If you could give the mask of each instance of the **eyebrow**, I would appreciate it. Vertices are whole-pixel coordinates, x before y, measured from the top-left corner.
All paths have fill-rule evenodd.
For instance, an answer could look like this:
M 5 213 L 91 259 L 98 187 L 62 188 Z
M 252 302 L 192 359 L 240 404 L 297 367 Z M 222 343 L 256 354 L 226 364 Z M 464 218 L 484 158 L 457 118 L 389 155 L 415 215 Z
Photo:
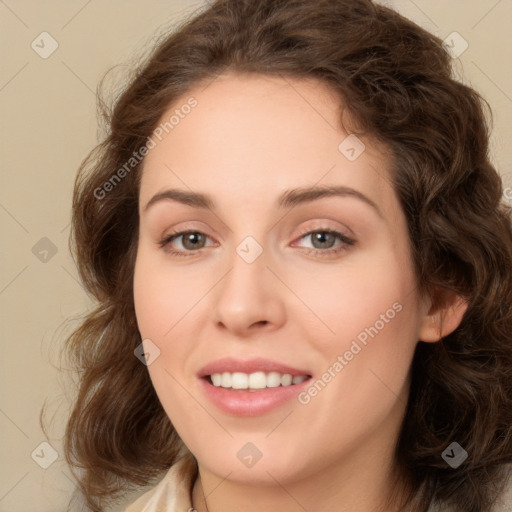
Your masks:
M 362 193 L 349 187 L 343 186 L 322 186 L 320 187 L 305 187 L 286 190 L 277 200 L 277 207 L 282 208 L 291 208 L 301 204 L 307 203 L 327 197 L 350 197 L 358 199 L 373 208 L 382 219 L 383 216 L 376 203 Z M 154 195 L 148 202 L 142 211 L 147 211 L 151 206 L 160 201 L 169 200 L 175 201 L 188 206 L 197 208 L 215 210 L 215 203 L 209 195 L 202 193 L 176 189 L 168 189 Z

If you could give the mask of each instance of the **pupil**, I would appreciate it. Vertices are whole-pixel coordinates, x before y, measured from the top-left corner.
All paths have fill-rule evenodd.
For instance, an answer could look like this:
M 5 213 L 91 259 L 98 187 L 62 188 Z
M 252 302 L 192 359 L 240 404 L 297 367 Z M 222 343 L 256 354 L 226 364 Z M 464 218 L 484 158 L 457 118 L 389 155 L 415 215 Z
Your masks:
M 326 232 L 318 232 L 314 234 L 314 240 L 320 242 L 321 245 L 324 249 L 325 247 L 329 248 L 333 245 L 328 242 L 332 242 L 334 237 L 332 233 Z M 326 240 L 327 237 L 327 242 Z
M 184 244 L 186 248 L 189 243 L 192 249 L 196 248 L 198 240 L 199 239 L 201 235 L 198 233 L 190 233 L 185 236 Z

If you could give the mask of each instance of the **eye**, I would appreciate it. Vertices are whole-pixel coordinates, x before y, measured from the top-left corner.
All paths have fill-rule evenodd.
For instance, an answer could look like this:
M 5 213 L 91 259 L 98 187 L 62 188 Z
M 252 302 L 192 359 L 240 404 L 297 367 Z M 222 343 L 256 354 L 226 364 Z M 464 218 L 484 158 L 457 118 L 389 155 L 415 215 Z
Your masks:
M 159 243 L 160 247 L 173 254 L 187 256 L 186 252 L 191 252 L 205 247 L 205 242 L 208 237 L 204 233 L 197 231 L 181 231 L 172 233 L 163 238 Z M 178 247 L 178 250 L 175 250 L 172 245 L 176 241 L 180 241 L 181 247 Z
M 340 253 L 349 247 L 355 244 L 355 240 L 348 237 L 343 233 L 336 230 L 320 228 L 313 231 L 307 231 L 303 233 L 299 240 L 309 239 L 311 243 L 312 247 L 306 247 L 308 253 L 313 253 L 321 255 L 320 256 Z M 336 241 L 340 242 L 336 245 Z
M 334 255 L 343 252 L 350 246 L 355 245 L 355 240 L 348 237 L 343 233 L 337 230 L 320 228 L 315 230 L 303 231 L 299 240 L 309 239 L 312 243 L 312 247 L 305 247 L 307 254 L 313 253 L 322 256 Z M 175 256 L 191 256 L 198 251 L 206 246 L 206 241 L 210 238 L 200 231 L 189 230 L 175 232 L 168 234 L 159 242 L 159 246 L 167 252 Z M 174 245 L 178 242 L 181 247 Z

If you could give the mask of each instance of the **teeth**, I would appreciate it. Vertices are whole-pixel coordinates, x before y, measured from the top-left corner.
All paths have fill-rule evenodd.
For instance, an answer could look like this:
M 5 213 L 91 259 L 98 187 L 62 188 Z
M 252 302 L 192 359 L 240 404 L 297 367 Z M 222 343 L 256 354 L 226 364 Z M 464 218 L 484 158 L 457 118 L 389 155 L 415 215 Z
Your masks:
M 248 382 L 249 378 L 247 374 L 238 372 L 236 372 L 231 375 L 231 387 L 234 389 L 247 389 L 248 387 Z
M 267 387 L 279 387 L 281 383 L 281 374 L 280 374 L 276 372 L 270 372 L 267 376 Z
M 218 387 L 221 386 L 222 380 L 222 375 L 218 373 L 216 374 L 211 375 L 211 377 L 213 385 Z
M 225 372 L 221 374 L 221 381 L 220 386 L 227 388 L 231 387 L 231 382 L 232 378 L 231 373 Z
M 291 375 L 289 374 L 285 374 L 281 376 L 281 385 L 286 386 L 292 385 L 293 380 Z
M 252 389 L 264 389 L 266 386 L 266 376 L 264 372 L 257 372 L 249 375 L 248 380 L 248 387 Z
M 308 378 L 306 375 L 296 376 L 289 374 L 282 374 L 278 372 L 272 372 L 266 373 L 262 371 L 258 371 L 250 374 L 239 372 L 230 373 L 230 372 L 217 373 L 210 375 L 212 384 L 217 387 L 236 389 L 256 389 L 273 388 L 281 386 L 287 386 L 299 384 Z

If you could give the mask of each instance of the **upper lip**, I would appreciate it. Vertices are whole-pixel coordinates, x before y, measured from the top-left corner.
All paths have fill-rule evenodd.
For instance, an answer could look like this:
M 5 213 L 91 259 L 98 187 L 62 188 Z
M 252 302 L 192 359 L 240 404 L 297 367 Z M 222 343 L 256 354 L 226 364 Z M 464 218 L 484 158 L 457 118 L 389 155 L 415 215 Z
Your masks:
M 232 358 L 223 358 L 209 363 L 199 370 L 198 377 L 202 378 L 213 374 L 227 372 L 231 373 L 238 372 L 250 374 L 258 371 L 269 372 L 277 372 L 283 374 L 290 374 L 294 376 L 310 375 L 308 371 L 296 368 L 274 361 L 262 358 L 256 358 L 248 360 L 239 360 Z

